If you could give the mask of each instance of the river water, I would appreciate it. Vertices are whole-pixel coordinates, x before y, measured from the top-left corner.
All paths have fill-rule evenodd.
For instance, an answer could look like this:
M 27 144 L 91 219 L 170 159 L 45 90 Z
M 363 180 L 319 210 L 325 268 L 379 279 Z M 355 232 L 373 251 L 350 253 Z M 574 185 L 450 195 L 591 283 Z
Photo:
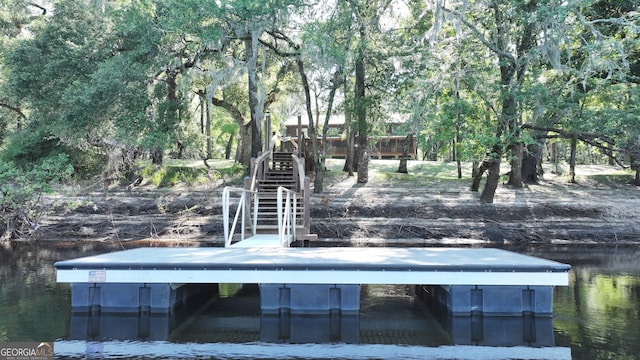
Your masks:
M 391 358 L 416 359 L 640 359 L 640 265 L 638 248 L 601 248 L 507 249 L 571 264 L 570 286 L 554 288 L 554 317 L 486 317 L 481 316 L 451 317 L 439 310 L 429 308 L 414 297 L 411 286 L 367 286 L 363 288 L 360 314 L 351 316 L 264 316 L 260 314 L 259 295 L 256 286 L 220 285 L 220 297 L 197 309 L 186 309 L 170 316 L 143 316 L 72 314 L 70 306 L 70 289 L 68 284 L 56 284 L 53 264 L 57 261 L 124 249 L 122 245 L 111 245 L 100 243 L 75 244 L 55 243 L 42 244 L 25 242 L 0 245 L 0 342 L 53 341 L 56 358 L 83 359 L 283 359 L 332 358 L 355 359 Z

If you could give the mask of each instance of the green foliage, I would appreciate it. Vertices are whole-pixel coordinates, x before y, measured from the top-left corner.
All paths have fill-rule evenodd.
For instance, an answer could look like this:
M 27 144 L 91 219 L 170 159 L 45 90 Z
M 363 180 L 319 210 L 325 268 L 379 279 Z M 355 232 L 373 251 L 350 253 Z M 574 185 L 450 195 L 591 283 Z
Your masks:
M 640 64 L 636 1 L 597 1 L 535 2 L 494 1 L 498 14 L 484 2 L 450 3 L 446 10 L 415 0 L 402 3 L 371 0 L 340 1 L 320 6 L 297 0 L 175 0 L 109 1 L 105 2 L 66 0 L 46 2 L 53 9 L 44 16 L 34 3 L 22 0 L 8 0 L 0 4 L 0 101 L 20 110 L 0 109 L 0 143 L 4 148 L 1 158 L 26 172 L 42 158 L 66 153 L 78 174 L 89 175 L 98 172 L 108 143 L 192 157 L 203 149 L 203 137 L 213 138 L 213 153 L 220 158 L 231 135 L 239 134 L 249 114 L 245 39 L 259 35 L 262 42 L 256 44 L 255 74 L 258 112 L 270 107 L 275 119 L 301 107 L 299 99 L 295 104 L 271 104 L 300 93 L 299 75 L 290 54 L 300 55 L 323 112 L 329 90 L 339 83 L 335 107 L 353 113 L 355 104 L 367 111 L 359 124 L 369 136 L 386 127 L 384 121 L 393 113 L 411 114 L 406 130 L 418 134 L 422 146 L 443 157 L 455 149 L 459 160 L 479 159 L 493 144 L 528 143 L 536 137 L 513 127 L 496 136 L 504 96 L 513 96 L 519 121 L 574 132 L 592 132 L 612 140 L 621 153 L 637 152 Z M 530 42 L 537 45 L 525 54 L 513 54 L 523 66 L 521 84 L 502 86 L 499 66 L 510 60 L 496 55 L 496 46 L 507 52 L 517 49 L 526 25 L 536 25 Z M 233 118 L 213 111 L 211 134 L 200 133 L 192 94 L 203 91 Z M 199 177 L 196 173 L 169 171 L 155 182 L 165 184 Z M 367 90 L 355 103 L 353 94 L 356 59 L 365 69 L 358 86 Z M 499 27 L 499 16 L 510 26 Z M 18 132 L 18 123 L 29 132 Z M 294 47 L 286 39 L 299 41 Z
M 189 186 L 206 184 L 212 181 L 218 181 L 222 180 L 226 183 L 241 183 L 245 168 L 240 164 L 230 164 L 230 162 L 222 162 L 224 165 L 214 162 L 210 164 L 212 170 L 207 169 L 202 161 L 170 160 L 162 165 L 155 165 L 145 161 L 141 166 L 140 176 L 154 186 L 161 187 L 169 187 L 179 185 L 187 185 Z
M 60 156 L 66 157 L 69 164 L 73 166 L 75 176 L 79 178 L 88 178 L 103 171 L 103 167 L 105 160 L 103 156 L 93 151 L 69 147 L 61 144 L 59 140 L 41 128 L 14 133 L 6 139 L 6 142 L 0 152 L 0 160 L 4 162 L 11 163 L 16 167 L 25 171 L 30 171 L 33 167 L 44 159 L 52 158 Z
M 52 191 L 53 185 L 69 179 L 73 172 L 73 167 L 68 163 L 68 159 L 63 153 L 40 160 L 33 164 L 30 169 L 23 169 L 10 162 L 0 162 L 0 240 L 5 240 L 27 235 L 39 228 L 38 222 L 47 212 L 47 208 L 41 204 L 42 195 Z
M 15 133 L 6 139 L 5 145 L 0 153 L 0 158 L 5 162 L 11 162 L 21 169 L 28 170 L 41 159 L 60 154 L 62 149 L 58 145 L 59 141 L 53 137 L 43 129 L 29 129 L 21 132 Z
M 168 187 L 180 184 L 192 185 L 203 184 L 208 181 L 207 173 L 206 169 L 202 167 L 168 166 L 163 165 L 161 166 L 149 164 L 142 169 L 141 176 L 146 179 L 155 186 L 160 187 Z

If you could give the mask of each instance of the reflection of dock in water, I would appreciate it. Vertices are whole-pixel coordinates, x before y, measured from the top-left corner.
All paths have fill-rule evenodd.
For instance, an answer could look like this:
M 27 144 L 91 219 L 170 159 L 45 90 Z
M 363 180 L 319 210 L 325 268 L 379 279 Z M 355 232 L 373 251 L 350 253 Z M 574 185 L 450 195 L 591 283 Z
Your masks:
M 74 313 L 72 317 L 70 339 L 95 341 L 112 340 L 127 340 L 241 344 L 246 343 L 303 344 L 379 344 L 434 347 L 466 345 L 500 347 L 555 347 L 552 317 L 520 316 L 484 316 L 480 314 L 465 316 L 455 316 L 445 312 L 433 314 L 417 297 L 411 295 L 378 297 L 363 296 L 363 307 L 360 314 L 343 315 L 338 312 L 318 315 L 308 315 L 283 313 L 279 315 L 261 314 L 259 294 L 257 288 L 248 287 L 250 291 L 239 291 L 236 295 L 217 299 L 190 315 L 179 312 L 171 314 L 106 314 Z

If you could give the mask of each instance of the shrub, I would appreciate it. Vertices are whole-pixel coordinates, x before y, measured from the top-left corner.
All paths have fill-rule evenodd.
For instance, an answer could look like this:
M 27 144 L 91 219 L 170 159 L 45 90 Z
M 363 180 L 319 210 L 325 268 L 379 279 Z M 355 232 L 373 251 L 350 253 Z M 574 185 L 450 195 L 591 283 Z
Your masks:
M 46 131 L 39 129 L 31 129 L 13 134 L 7 138 L 0 155 L 0 160 L 7 162 L 12 162 L 14 166 L 26 171 L 30 171 L 35 163 L 39 163 L 41 159 L 50 158 L 54 158 L 61 155 L 67 157 L 68 163 L 72 164 L 75 171 L 74 175 L 80 178 L 89 178 L 102 172 L 106 161 L 105 156 L 98 153 L 90 148 L 88 149 L 82 149 L 74 148 L 61 144 L 60 140 L 50 135 Z
M 39 228 L 39 221 L 46 215 L 47 207 L 42 206 L 42 196 L 46 193 L 51 192 L 53 185 L 69 178 L 73 172 L 73 167 L 69 164 L 67 155 L 60 154 L 40 160 L 29 169 L 25 170 L 17 166 L 12 162 L 0 162 L 0 240 L 8 240 L 32 234 Z

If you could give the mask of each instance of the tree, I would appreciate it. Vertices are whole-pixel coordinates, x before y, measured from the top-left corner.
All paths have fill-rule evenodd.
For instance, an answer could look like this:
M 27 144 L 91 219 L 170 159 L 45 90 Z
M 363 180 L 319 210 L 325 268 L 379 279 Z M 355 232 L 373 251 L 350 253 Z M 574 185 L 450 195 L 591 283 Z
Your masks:
M 514 161 L 520 161 L 522 152 L 521 143 L 512 140 L 518 138 L 518 107 L 516 94 L 519 90 L 526 74 L 528 53 L 532 51 L 535 45 L 535 22 L 532 17 L 538 5 L 536 0 L 516 4 L 495 0 L 489 2 L 486 9 L 494 17 L 484 23 L 493 27 L 494 39 L 487 39 L 475 25 L 464 19 L 462 13 L 447 9 L 451 13 L 455 14 L 496 56 L 500 72 L 501 105 L 499 119 L 495 134 L 495 141 L 475 176 L 471 190 L 478 190 L 480 178 L 486 170 L 488 172 L 486 185 L 479 199 L 483 202 L 491 203 L 498 185 L 500 174 L 500 164 L 506 147 L 511 147 Z M 517 162 L 513 164 L 509 184 L 516 186 L 521 186 L 520 166 Z
M 525 101 L 522 100 L 527 79 L 533 72 L 528 71 L 531 67 L 549 63 L 552 67 L 578 70 L 571 67 L 571 53 L 563 51 L 563 45 L 567 39 L 567 28 L 572 24 L 586 24 L 588 28 L 593 29 L 583 15 L 584 8 L 582 2 L 570 2 L 558 4 L 551 1 L 533 0 L 522 2 L 514 2 L 494 0 L 471 4 L 462 1 L 459 8 L 445 8 L 446 13 L 451 14 L 465 25 L 476 40 L 485 45 L 495 56 L 500 72 L 500 98 L 499 115 L 495 133 L 495 140 L 474 178 L 471 190 L 478 190 L 482 174 L 487 171 L 487 181 L 480 197 L 481 202 L 492 202 L 500 175 L 500 165 L 503 155 L 508 154 L 511 160 L 511 168 L 508 184 L 518 187 L 522 185 L 523 149 L 525 143 L 521 131 L 521 126 Z M 587 41 L 579 45 L 585 48 L 593 48 L 596 53 L 603 54 L 603 37 L 594 36 L 592 42 L 589 37 L 581 36 L 576 38 Z M 619 61 L 613 60 L 590 62 L 590 64 L 605 63 L 618 67 Z M 603 59 L 610 59 L 615 52 L 608 52 Z M 482 19 L 483 14 L 491 14 L 491 18 Z M 606 19 L 605 23 L 614 23 L 618 20 Z M 494 35 L 490 38 L 485 36 L 489 32 Z M 591 76 L 593 71 L 585 73 Z
M 326 139 L 329 128 L 329 122 L 334 110 L 336 94 L 343 86 L 345 79 L 345 70 L 352 34 L 345 18 L 346 14 L 344 2 L 338 2 L 336 8 L 330 12 L 326 20 L 310 21 L 305 27 L 302 39 L 304 46 L 301 50 L 306 58 L 317 90 L 315 94 L 316 108 L 319 101 L 319 93 L 329 91 L 325 99 L 326 105 L 325 114 L 321 129 L 321 149 L 317 149 L 317 141 L 312 141 L 312 151 L 314 158 L 314 169 L 315 173 L 314 192 L 323 193 L 323 183 L 325 171 L 325 164 L 327 145 Z M 305 94 L 308 117 L 311 113 L 309 82 L 306 76 L 302 76 L 302 58 L 298 57 L 298 66 L 301 73 L 303 87 L 306 82 Z M 317 139 L 317 133 L 312 119 L 309 128 L 309 134 L 312 139 Z M 318 127 L 321 121 L 320 112 L 316 110 L 317 118 Z M 321 12 L 323 8 L 317 8 L 316 11 Z

